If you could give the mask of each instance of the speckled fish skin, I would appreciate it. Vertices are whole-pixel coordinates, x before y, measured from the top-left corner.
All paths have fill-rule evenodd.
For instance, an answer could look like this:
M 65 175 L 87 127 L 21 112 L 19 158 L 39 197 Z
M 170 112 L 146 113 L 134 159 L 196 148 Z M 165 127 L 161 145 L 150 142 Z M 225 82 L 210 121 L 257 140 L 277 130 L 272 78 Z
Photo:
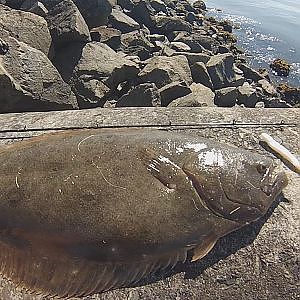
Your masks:
M 129 285 L 155 270 L 173 266 L 180 261 L 185 261 L 189 250 L 194 251 L 193 260 L 199 259 L 207 254 L 219 238 L 263 216 L 287 182 L 285 173 L 275 171 L 273 161 L 260 155 L 205 139 L 156 130 L 112 130 L 96 129 L 63 132 L 42 136 L 0 148 L 0 273 L 29 290 L 47 295 L 61 297 L 83 296 Z

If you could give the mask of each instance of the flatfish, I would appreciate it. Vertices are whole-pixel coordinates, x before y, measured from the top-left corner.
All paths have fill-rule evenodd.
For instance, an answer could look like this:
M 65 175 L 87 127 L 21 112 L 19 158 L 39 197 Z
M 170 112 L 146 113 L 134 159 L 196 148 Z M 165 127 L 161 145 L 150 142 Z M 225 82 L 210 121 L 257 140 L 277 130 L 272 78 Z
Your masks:
M 277 169 L 273 160 L 252 152 L 222 144 L 212 140 L 156 130 L 135 129 L 88 129 L 47 134 L 0 148 L 0 273 L 18 285 L 34 292 L 53 297 L 79 297 L 127 286 L 158 269 L 171 268 L 178 262 L 184 262 L 190 252 L 193 260 L 201 259 L 211 250 L 219 238 L 263 216 L 287 182 L 285 174 Z

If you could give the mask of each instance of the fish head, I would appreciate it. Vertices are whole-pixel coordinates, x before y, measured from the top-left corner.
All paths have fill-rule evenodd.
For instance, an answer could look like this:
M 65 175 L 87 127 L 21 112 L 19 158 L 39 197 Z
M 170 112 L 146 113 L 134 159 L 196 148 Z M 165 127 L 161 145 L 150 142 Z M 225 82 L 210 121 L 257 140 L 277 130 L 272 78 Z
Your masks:
M 225 147 L 212 148 L 201 151 L 194 155 L 185 163 L 183 168 L 199 195 L 206 207 L 216 214 L 227 219 L 233 220 L 239 223 L 248 223 L 257 219 L 266 213 L 269 208 L 276 198 L 287 184 L 287 179 L 286 175 L 272 159 L 249 151 L 223 146 Z

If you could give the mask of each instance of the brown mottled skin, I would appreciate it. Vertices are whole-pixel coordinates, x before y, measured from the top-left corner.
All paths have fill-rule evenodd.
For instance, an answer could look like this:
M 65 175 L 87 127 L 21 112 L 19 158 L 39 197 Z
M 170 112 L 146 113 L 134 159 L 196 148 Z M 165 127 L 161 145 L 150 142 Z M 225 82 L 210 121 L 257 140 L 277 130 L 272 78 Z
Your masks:
M 186 260 L 187 251 L 198 247 L 194 252 L 194 259 L 199 259 L 207 254 L 218 238 L 262 216 L 287 182 L 283 172 L 274 177 L 273 161 L 257 154 L 207 140 L 154 130 L 106 130 L 100 129 L 62 132 L 43 136 L 0 148 L 0 273 L 28 289 L 48 295 L 61 297 L 82 296 L 127 285 L 138 280 L 156 269 L 174 266 L 177 262 Z

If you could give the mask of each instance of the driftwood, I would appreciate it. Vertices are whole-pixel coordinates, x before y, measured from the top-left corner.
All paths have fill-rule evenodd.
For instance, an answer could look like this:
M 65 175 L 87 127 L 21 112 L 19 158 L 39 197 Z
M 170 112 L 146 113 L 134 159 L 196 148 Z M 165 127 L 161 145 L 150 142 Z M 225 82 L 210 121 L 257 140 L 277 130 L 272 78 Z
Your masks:
M 255 299 L 290 300 L 299 299 L 300 289 L 299 282 L 300 276 L 299 255 L 300 241 L 299 237 L 300 223 L 300 176 L 287 169 L 287 173 L 290 181 L 289 185 L 265 218 L 225 237 L 219 241 L 211 253 L 200 262 L 178 265 L 174 270 L 157 274 L 147 278 L 137 286 L 121 290 L 117 290 L 100 295 L 96 295 L 87 299 L 198 299 L 204 300 L 227 299 L 238 299 L 251 300 Z M 300 154 L 300 114 L 298 109 L 239 109 L 203 108 L 134 108 L 130 109 L 97 109 L 73 111 L 7 114 L 0 115 L 0 144 L 12 143 L 24 138 L 48 132 L 67 129 L 109 127 L 156 127 L 163 130 L 179 130 L 192 135 L 207 137 L 272 156 L 258 144 L 258 137 L 263 132 L 267 132 L 282 143 L 295 154 Z M 41 299 L 41 297 L 28 295 L 17 290 L 13 284 L 0 278 L 0 300 L 20 299 L 31 300 Z

